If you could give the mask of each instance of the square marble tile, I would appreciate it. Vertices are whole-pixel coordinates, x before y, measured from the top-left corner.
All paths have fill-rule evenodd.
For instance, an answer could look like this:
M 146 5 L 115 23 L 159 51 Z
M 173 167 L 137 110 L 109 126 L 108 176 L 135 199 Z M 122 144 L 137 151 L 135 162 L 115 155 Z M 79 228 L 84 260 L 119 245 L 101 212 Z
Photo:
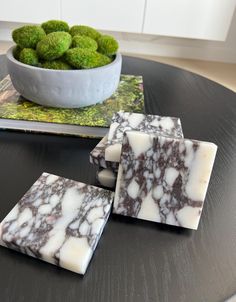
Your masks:
M 105 151 L 105 161 L 118 162 L 120 161 L 121 149 L 123 137 L 124 132 L 132 130 L 135 130 L 147 133 L 156 133 L 162 135 L 179 138 L 183 137 L 183 134 L 180 119 L 175 117 L 171 117 L 154 115 L 146 115 L 138 113 L 123 112 L 121 111 L 114 114 L 112 120 L 109 131 Z
M 113 199 L 113 193 L 109 191 L 89 185 L 47 173 L 43 173 L 40 177 L 10 212 L 0 224 L 0 244 L 4 246 L 75 272 L 77 273 L 84 274 L 90 261 L 103 230 L 109 216 Z
M 212 143 L 183 139 L 172 138 L 132 131 L 125 133 L 122 148 L 121 161 L 118 172 L 114 203 L 113 208 L 113 213 L 129 216 L 141 219 L 153 221 L 197 230 L 199 222 L 217 149 L 216 145 Z

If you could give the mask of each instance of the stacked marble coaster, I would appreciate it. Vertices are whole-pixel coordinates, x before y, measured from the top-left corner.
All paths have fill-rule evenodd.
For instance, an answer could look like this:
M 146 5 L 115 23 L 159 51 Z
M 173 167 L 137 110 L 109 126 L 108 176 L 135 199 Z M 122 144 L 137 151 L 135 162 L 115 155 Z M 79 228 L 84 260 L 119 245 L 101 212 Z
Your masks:
M 147 115 L 136 113 L 124 112 L 120 111 L 120 112 L 115 113 L 112 119 L 109 132 L 90 153 L 90 163 L 99 166 L 99 171 L 97 174 L 97 180 L 99 184 L 105 187 L 111 188 L 115 187 L 121 152 L 123 135 L 126 131 L 135 130 L 148 133 L 153 133 L 153 132 L 173 137 L 183 137 L 183 134 L 180 119 L 173 117 L 165 117 L 154 115 Z
M 158 133 L 156 134 L 167 136 L 179 138 L 183 137 L 183 134 L 180 119 L 175 117 L 162 116 L 154 115 L 146 115 L 138 113 L 122 112 L 118 112 L 113 116 L 108 135 L 107 140 L 105 151 L 105 161 L 115 162 L 119 163 L 120 161 L 121 152 L 123 137 L 124 133 L 128 131 L 134 130 L 147 133 Z
M 180 119 L 173 117 L 165 117 L 124 112 L 118 112 L 113 117 L 108 135 L 97 145 L 90 155 L 90 162 L 98 165 L 100 169 L 97 176 L 103 186 L 109 184 L 111 188 L 115 182 L 115 178 L 118 171 L 113 209 L 113 213 L 161 223 L 193 229 L 197 229 L 199 222 L 208 185 L 217 149 L 217 146 L 212 143 L 184 139 Z M 107 170 L 101 170 L 102 166 Z
M 0 225 L 0 244 L 4 246 L 78 273 L 84 274 L 99 240 L 110 213 L 114 194 L 110 191 L 50 174 L 44 172 L 30 189 L 3 220 Z

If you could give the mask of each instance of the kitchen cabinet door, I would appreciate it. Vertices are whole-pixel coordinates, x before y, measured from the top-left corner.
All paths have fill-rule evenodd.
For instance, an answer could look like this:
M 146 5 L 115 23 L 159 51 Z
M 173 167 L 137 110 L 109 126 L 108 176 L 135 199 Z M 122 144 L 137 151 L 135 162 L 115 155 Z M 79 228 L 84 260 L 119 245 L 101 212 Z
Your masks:
M 134 32 L 141 33 L 142 29 L 145 1 L 146 0 L 87 0 L 62 0 L 62 19 L 66 20 L 72 24 L 82 24 L 89 25 L 101 30 L 106 30 L 126 32 Z
M 170 36 L 192 38 L 212 40 L 218 40 L 222 41 L 226 39 L 227 34 L 236 4 L 236 0 L 147 0 L 145 13 L 143 33 Z
M 51 19 L 60 19 L 60 0 L 37 0 L 39 1 L 33 0 L 0 0 L 0 21 L 18 22 L 29 23 L 40 23 L 44 21 Z

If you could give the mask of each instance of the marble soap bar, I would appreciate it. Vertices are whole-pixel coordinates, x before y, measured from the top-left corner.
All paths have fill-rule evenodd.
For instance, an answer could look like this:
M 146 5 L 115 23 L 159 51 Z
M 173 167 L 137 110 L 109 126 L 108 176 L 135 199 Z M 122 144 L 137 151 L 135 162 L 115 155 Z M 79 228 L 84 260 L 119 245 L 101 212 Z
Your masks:
M 110 127 L 107 140 L 107 145 L 105 149 L 105 161 L 118 162 L 120 161 L 121 149 L 123 137 L 124 132 L 132 130 L 135 130 L 147 133 L 156 133 L 162 135 L 179 138 L 183 137 L 183 134 L 180 119 L 175 117 L 166 117 L 155 115 L 146 115 L 138 113 L 122 112 L 121 111 L 114 114 Z
M 97 165 L 101 168 L 107 169 L 106 168 L 110 169 L 115 172 L 117 172 L 119 164 L 115 162 L 106 161 L 105 158 L 105 149 L 107 145 L 107 134 L 96 146 L 90 153 L 89 159 L 91 164 L 93 164 Z
M 0 224 L 0 244 L 4 246 L 59 266 L 77 273 L 84 274 L 86 270 L 97 244 L 110 213 L 113 197 L 113 192 L 50 174 L 44 172 L 40 177 L 10 212 Z
M 97 174 L 97 180 L 100 185 L 111 189 L 115 188 L 116 181 L 117 177 L 117 173 L 110 169 L 100 169 Z
M 179 139 L 131 131 L 124 135 L 121 159 L 118 173 L 113 210 L 114 213 L 167 224 L 179 226 L 197 230 L 208 185 L 217 149 L 216 145 L 212 143 L 197 141 L 186 139 Z

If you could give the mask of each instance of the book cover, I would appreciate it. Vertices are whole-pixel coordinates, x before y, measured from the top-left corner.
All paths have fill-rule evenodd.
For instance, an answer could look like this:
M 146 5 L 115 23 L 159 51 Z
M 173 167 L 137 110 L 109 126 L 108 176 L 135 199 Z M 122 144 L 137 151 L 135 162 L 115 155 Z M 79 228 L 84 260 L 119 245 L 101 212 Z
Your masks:
M 76 135 L 80 136 L 101 137 L 105 135 L 110 125 L 111 119 L 114 113 L 121 110 L 132 112 L 144 112 L 143 80 L 141 76 L 127 75 L 121 75 L 120 83 L 117 89 L 113 95 L 102 103 L 86 107 L 75 109 L 70 109 L 46 107 L 38 105 L 23 98 L 14 88 L 8 74 L 0 83 L 0 128 L 41 132 Z

